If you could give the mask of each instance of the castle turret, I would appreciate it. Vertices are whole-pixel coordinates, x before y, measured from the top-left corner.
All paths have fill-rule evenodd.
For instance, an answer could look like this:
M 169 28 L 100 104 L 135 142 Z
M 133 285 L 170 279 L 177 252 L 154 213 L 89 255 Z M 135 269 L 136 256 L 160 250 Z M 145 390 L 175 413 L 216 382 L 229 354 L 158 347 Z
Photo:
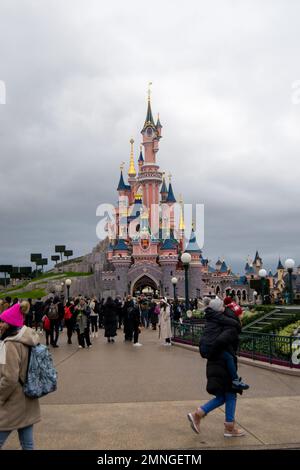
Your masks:
M 262 258 L 259 255 L 258 251 L 256 251 L 255 257 L 253 263 L 254 267 L 256 271 L 256 273 L 257 275 L 259 271 L 263 266 Z
M 144 163 L 144 160 L 142 150 L 142 144 L 140 147 L 140 152 L 138 161 L 139 173 L 141 172 L 142 167 Z
M 139 184 L 141 184 L 143 189 L 143 204 L 149 209 L 149 220 L 151 221 L 151 207 L 154 203 L 158 208 L 159 200 L 159 190 L 162 180 L 162 175 L 156 162 L 156 154 L 158 150 L 159 137 L 158 132 L 154 123 L 151 106 L 151 101 L 150 97 L 151 93 L 149 87 L 148 94 L 148 104 L 146 118 L 142 131 L 143 140 L 142 144 L 144 147 L 144 161 L 139 174 Z
M 159 138 L 161 138 L 161 132 L 162 126 L 160 120 L 159 115 L 158 113 L 157 124 L 156 122 L 156 127 L 158 134 Z
M 285 270 L 280 258 L 279 259 L 277 269 L 277 286 L 278 290 L 282 293 L 284 288 L 284 278 Z
M 163 177 L 162 184 L 160 192 L 161 196 L 161 202 L 166 202 L 168 194 L 168 191 L 165 181 L 164 173 L 163 172 Z

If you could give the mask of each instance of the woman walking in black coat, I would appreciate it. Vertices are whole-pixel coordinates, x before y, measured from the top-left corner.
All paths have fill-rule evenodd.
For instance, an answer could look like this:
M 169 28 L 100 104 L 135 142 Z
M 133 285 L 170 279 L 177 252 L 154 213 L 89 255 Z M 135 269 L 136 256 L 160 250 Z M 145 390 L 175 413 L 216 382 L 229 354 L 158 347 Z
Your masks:
M 104 305 L 103 313 L 104 315 L 103 320 L 104 318 L 104 326 L 105 332 L 104 336 L 106 337 L 108 342 L 114 342 L 114 338 L 117 334 L 117 310 L 116 305 L 112 298 L 108 297 L 105 304 Z
M 239 437 L 245 435 L 245 432 L 237 427 L 235 421 L 235 417 L 237 393 L 242 393 L 242 390 L 237 390 L 232 388 L 232 380 L 224 358 L 222 356 L 221 351 L 216 350 L 208 356 L 206 371 L 207 381 L 207 392 L 215 397 L 200 407 L 193 413 L 188 413 L 187 416 L 195 433 L 200 433 L 200 422 L 206 415 L 215 409 L 225 404 L 225 422 L 224 437 Z M 215 312 L 223 314 L 224 310 L 223 302 L 218 297 L 209 303 L 209 308 Z M 234 358 L 236 369 L 237 367 L 237 359 L 235 353 Z M 215 338 L 215 342 L 217 343 L 217 338 Z

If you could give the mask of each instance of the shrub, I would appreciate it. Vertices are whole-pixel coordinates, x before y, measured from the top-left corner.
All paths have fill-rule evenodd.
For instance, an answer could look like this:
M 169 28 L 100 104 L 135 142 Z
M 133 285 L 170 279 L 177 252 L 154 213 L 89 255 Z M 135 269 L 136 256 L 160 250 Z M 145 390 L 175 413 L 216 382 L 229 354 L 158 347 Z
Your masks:
M 274 321 L 273 321 L 271 325 L 266 325 L 266 326 L 262 328 L 261 332 L 266 333 L 272 333 L 281 335 L 280 331 L 284 331 L 285 327 L 287 327 L 292 324 L 296 322 L 294 321 L 300 320 L 300 315 L 299 313 L 295 313 L 285 318 Z
M 242 326 L 244 327 L 249 324 L 257 320 L 262 317 L 267 313 L 263 311 L 262 311 L 251 314 L 247 314 L 247 315 L 243 317 L 242 322 Z
M 279 338 L 276 340 L 275 344 L 275 348 L 277 352 L 289 358 L 290 358 L 291 352 L 290 347 L 290 343 L 286 341 L 281 341 L 280 337 L 284 338 L 288 338 L 292 336 L 295 329 L 300 327 L 300 319 L 298 319 L 298 320 L 292 323 L 290 323 L 279 331 L 278 334 Z
M 269 313 L 270 312 L 276 308 L 276 306 L 272 305 L 256 305 L 255 308 L 256 311 L 259 312 Z

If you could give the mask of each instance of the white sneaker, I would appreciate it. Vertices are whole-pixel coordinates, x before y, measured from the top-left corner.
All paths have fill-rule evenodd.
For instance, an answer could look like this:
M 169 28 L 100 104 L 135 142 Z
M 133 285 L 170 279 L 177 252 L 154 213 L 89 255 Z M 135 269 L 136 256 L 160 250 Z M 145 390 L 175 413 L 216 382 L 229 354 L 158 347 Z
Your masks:
M 94 338 L 95 334 L 93 333 L 92 332 L 91 337 Z
M 77 347 L 80 349 L 82 349 L 82 346 L 80 345 Z
M 134 343 L 133 346 L 136 347 L 140 347 L 143 345 L 140 343 Z

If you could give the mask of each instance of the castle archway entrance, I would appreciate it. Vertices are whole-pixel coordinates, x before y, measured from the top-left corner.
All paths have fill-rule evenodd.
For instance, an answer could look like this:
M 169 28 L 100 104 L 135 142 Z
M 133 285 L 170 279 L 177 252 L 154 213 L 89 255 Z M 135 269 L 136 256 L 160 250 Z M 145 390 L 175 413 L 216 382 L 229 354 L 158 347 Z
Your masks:
M 159 289 L 158 285 L 155 280 L 150 277 L 146 275 L 142 275 L 138 280 L 136 280 L 132 287 L 132 295 L 136 297 L 137 296 L 142 295 L 140 294 L 150 295 L 154 297 L 158 297 L 159 295 Z

